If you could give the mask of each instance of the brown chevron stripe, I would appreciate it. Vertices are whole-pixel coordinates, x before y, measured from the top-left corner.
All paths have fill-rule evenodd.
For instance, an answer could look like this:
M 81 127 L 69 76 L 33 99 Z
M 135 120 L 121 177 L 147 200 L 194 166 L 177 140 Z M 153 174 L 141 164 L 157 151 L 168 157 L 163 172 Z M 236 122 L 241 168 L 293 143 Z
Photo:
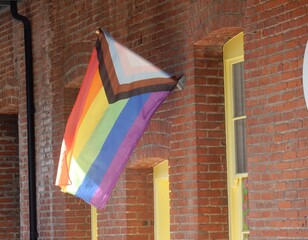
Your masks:
M 145 93 L 163 91 L 171 91 L 175 88 L 177 81 L 173 78 L 155 78 L 142 80 L 127 84 L 119 84 L 119 83 L 110 53 L 107 40 L 104 33 L 100 30 L 98 38 L 96 44 L 97 56 L 99 64 L 99 71 L 100 75 L 107 97 L 109 103 L 113 103 L 119 100 Z

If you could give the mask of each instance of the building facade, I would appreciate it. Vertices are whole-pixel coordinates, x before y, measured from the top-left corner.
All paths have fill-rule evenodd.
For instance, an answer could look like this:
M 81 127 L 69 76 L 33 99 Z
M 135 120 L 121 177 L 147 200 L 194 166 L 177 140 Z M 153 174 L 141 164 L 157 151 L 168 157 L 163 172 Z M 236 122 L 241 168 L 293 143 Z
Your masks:
M 308 239 L 308 111 L 304 100 L 302 77 L 304 52 L 308 37 L 308 4 L 306 0 L 136 0 L 123 1 L 119 0 L 22 0 L 18 2 L 18 12 L 29 19 L 32 27 L 35 120 L 35 153 L 37 228 L 39 239 L 112 239 L 134 240 L 167 239 L 180 240 L 201 239 L 229 240 Z M 96 39 L 95 31 L 99 27 L 106 29 L 115 39 L 169 73 L 186 78 L 184 90 L 175 89 L 154 115 L 119 180 L 105 209 L 95 210 L 78 198 L 61 192 L 54 184 L 65 124 L 75 100 Z M 0 239 L 29 239 L 30 226 L 29 217 L 27 121 L 24 44 L 23 24 L 12 18 L 10 7 L 0 10 L 0 206 Z

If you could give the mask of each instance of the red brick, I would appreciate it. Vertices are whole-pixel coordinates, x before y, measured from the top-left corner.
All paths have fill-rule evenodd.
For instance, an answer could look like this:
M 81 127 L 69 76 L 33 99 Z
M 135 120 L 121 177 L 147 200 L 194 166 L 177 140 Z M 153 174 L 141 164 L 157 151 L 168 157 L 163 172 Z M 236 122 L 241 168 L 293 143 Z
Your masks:
M 20 223 L 19 186 L 19 175 L 18 152 L 18 119 L 17 115 L 6 115 L 0 114 L 0 137 L 3 141 L 0 148 L 0 199 L 0 238 L 7 239 L 20 239 Z
M 33 28 L 34 76 L 36 115 L 37 174 L 42 181 L 38 182 L 39 231 L 41 239 L 70 239 L 70 233 L 81 239 L 90 239 L 89 217 L 90 211 L 89 206 L 71 196 L 64 195 L 53 186 L 64 125 L 73 103 L 92 48 L 96 37 L 94 32 L 98 26 L 103 26 L 122 42 L 154 63 L 173 74 L 186 75 L 187 81 L 184 91 L 175 91 L 160 108 L 131 159 L 132 166 L 142 172 L 139 179 L 134 177 L 135 170 L 129 169 L 120 180 L 106 209 L 99 212 L 99 238 L 126 239 L 153 239 L 153 225 L 144 226 L 142 221 L 151 222 L 153 217 L 153 205 L 146 196 L 153 194 L 150 179 L 145 175 L 148 170 L 159 161 L 168 158 L 170 162 L 171 196 L 171 239 L 228 239 L 225 139 L 222 45 L 239 32 L 244 31 L 247 132 L 249 171 L 249 187 L 252 192 L 249 196 L 251 229 L 250 239 L 307 238 L 307 231 L 298 229 L 304 219 L 286 219 L 297 214 L 291 208 L 296 208 L 300 214 L 306 209 L 301 200 L 305 198 L 305 181 L 307 169 L 307 115 L 302 93 L 302 58 L 307 38 L 307 0 L 289 1 L 260 1 L 256 0 L 240 1 L 136 1 L 132 3 L 126 1 L 102 4 L 98 1 L 44 1 L 29 0 L 18 4 L 21 12 L 30 18 Z M 0 63 L 0 113 L 19 113 L 19 137 L 21 213 L 21 239 L 28 239 L 28 218 L 26 116 L 24 72 L 24 57 L 22 25 L 11 18 L 10 13 L 6 10 L 0 13 L 0 49 L 2 57 Z M 7 147 L 4 153 L 8 156 L 14 156 L 15 147 Z M 83 231 L 65 231 L 79 226 Z M 150 214 L 145 216 L 141 210 L 149 209 Z M 9 163 L 5 163 L 1 169 L 8 168 Z M 163 118 L 167 124 L 158 123 Z M 296 192 L 302 198 L 296 200 Z M 131 212 L 127 213 L 127 201 Z M 146 204 L 144 208 L 137 208 L 141 204 Z M 206 225 L 210 231 L 204 231 Z M 279 204 L 283 207 L 277 210 Z

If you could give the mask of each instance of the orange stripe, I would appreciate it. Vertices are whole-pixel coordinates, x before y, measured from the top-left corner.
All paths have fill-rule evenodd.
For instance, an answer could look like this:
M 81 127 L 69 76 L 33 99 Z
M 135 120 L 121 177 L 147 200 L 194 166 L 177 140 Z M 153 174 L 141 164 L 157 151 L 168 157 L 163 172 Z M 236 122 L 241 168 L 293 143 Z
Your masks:
M 67 155 L 67 159 L 68 169 L 70 164 L 73 152 L 74 152 L 75 142 L 78 135 L 78 130 L 83 121 L 83 120 L 87 113 L 90 107 L 97 95 L 102 86 L 102 83 L 100 79 L 99 71 L 97 70 L 92 80 L 88 93 L 85 97 L 86 97 L 83 103 L 83 108 L 78 108 L 78 109 L 80 113 L 79 120 L 77 126 L 76 126 L 72 141 L 72 145 L 66 150 L 68 151 Z
M 95 47 L 92 53 L 91 58 L 81 87 L 78 96 L 71 112 L 69 118 L 67 122 L 63 140 L 61 154 L 59 164 L 58 174 L 56 184 L 64 186 L 68 184 L 69 180 L 68 171 L 70 166 L 71 156 L 74 144 L 75 138 L 76 130 L 80 124 L 80 122 L 83 118 L 85 113 L 84 108 L 85 106 L 89 107 L 90 102 L 89 99 L 93 99 L 96 94 L 92 90 L 92 95 L 88 98 L 90 92 L 93 84 L 97 85 L 97 78 L 95 77 L 98 71 L 98 63 L 96 50 Z
M 97 70 L 98 63 L 95 50 L 93 50 L 92 56 L 84 79 L 77 98 L 69 117 L 66 127 L 64 138 L 66 142 L 67 149 L 70 149 L 72 145 L 74 137 L 75 131 L 76 130 L 81 117 L 82 111 L 86 102 L 89 91 L 95 74 L 96 74 Z
M 99 71 L 97 70 L 95 75 L 94 76 L 91 86 L 90 90 L 87 97 L 86 102 L 84 106 L 82 114 L 80 118 L 79 124 L 78 125 L 78 129 L 81 122 L 82 122 L 85 116 L 88 111 L 89 108 L 93 102 L 93 101 L 96 97 L 98 93 L 102 87 L 102 80 L 101 82 Z

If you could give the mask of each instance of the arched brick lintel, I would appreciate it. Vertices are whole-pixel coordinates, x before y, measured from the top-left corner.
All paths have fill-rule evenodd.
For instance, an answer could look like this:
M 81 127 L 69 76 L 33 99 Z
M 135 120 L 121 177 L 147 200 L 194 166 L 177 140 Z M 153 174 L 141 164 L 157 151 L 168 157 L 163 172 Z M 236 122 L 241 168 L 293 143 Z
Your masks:
M 150 168 L 167 159 L 169 159 L 169 151 L 170 135 L 169 131 L 170 127 L 170 122 L 159 119 L 152 119 L 149 124 L 148 129 L 143 135 L 133 153 L 131 157 L 127 166 L 129 168 Z
M 213 46 L 222 46 L 230 39 L 242 31 L 242 27 L 238 27 L 234 26 L 236 27 L 226 27 L 220 28 L 207 34 L 206 36 L 199 40 L 194 43 L 194 45 L 199 46 L 204 46 L 208 47 Z
M 216 30 L 209 33 L 201 39 L 197 40 L 194 44 L 194 53 L 195 57 L 199 59 L 200 55 L 202 57 L 208 58 L 213 57 L 222 57 L 223 45 L 230 39 L 244 30 L 240 27 L 225 27 Z
M 192 6 L 190 11 L 190 15 L 194 17 L 191 18 L 190 27 L 194 42 L 205 38 L 209 33 L 213 33 L 219 29 L 224 29 L 237 27 L 242 28 L 243 26 L 243 20 L 245 9 L 245 1 L 241 0 L 235 0 L 233 1 L 211 1 L 207 4 L 201 3 L 201 1 L 196 1 Z
M 68 46 L 64 49 L 63 54 L 63 58 L 64 62 L 63 66 L 64 78 L 64 85 L 65 87 L 74 88 L 79 88 L 81 85 L 81 83 L 86 72 L 91 55 L 92 51 L 94 47 L 93 42 L 82 42 L 78 43 L 75 43 Z

